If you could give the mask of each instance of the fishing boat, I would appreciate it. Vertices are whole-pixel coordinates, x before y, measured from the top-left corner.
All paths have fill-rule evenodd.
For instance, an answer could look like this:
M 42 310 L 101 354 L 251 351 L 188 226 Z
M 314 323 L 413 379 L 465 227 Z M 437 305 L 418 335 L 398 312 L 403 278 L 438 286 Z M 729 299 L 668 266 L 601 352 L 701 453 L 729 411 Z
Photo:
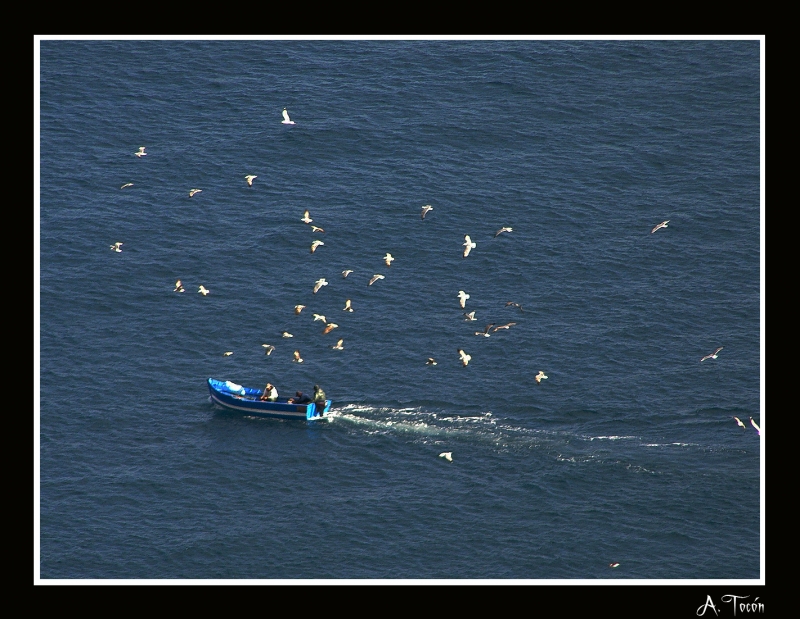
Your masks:
M 259 398 L 264 394 L 262 389 L 245 387 L 228 380 L 221 380 L 209 378 L 207 382 L 211 401 L 224 408 L 249 415 L 287 419 L 296 419 L 313 420 L 321 418 L 330 410 L 332 400 L 326 400 L 322 411 L 318 411 L 315 403 L 311 402 L 306 404 L 290 403 L 287 397 L 280 397 L 275 401 L 264 401 Z

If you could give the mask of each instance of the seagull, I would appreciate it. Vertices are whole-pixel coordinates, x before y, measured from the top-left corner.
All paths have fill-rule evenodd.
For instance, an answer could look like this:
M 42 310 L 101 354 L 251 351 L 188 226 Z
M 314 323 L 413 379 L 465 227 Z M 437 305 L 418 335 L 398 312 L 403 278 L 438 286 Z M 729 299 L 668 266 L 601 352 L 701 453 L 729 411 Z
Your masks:
M 304 222 L 304 223 L 309 224 L 314 220 L 310 218 L 308 209 L 307 211 L 305 209 L 303 218 L 300 220 Z
M 471 312 L 462 314 L 465 316 L 465 321 L 474 321 L 476 320 L 475 315 L 475 310 Z
M 621 564 L 617 562 L 615 562 L 610 564 L 609 563 L 609 567 L 614 568 L 618 567 Z
M 433 210 L 433 207 L 430 205 L 426 205 L 422 207 L 421 214 L 421 219 L 425 220 L 424 219 L 426 215 L 429 211 Z
M 462 244 L 464 247 L 463 257 L 465 258 L 469 255 L 470 251 L 476 247 L 476 243 L 472 241 L 469 235 L 464 235 L 465 242 Z
M 466 367 L 471 359 L 471 356 L 461 349 L 459 347 L 458 352 L 459 353 L 462 365 Z
M 255 175 L 248 175 L 244 177 L 246 181 L 249 186 L 252 186 L 253 182 L 253 180 L 257 178 L 257 176 Z
M 549 378 L 544 374 L 544 372 L 540 370 L 538 374 L 534 377 L 538 385 L 539 384 L 541 383 L 541 380 Z
M 223 353 L 223 356 L 230 356 L 234 354 L 232 351 L 228 351 Z
M 122 251 L 121 246 L 125 243 L 121 242 L 117 242 L 110 246 L 110 249 L 114 251 L 119 253 Z
M 330 322 L 331 323 L 327 323 L 322 333 L 322 334 L 326 334 L 330 332 L 334 329 L 338 327 L 338 325 L 334 323 Z
M 700 362 L 702 362 L 707 359 L 711 358 L 712 359 L 717 359 L 718 353 L 724 348 L 722 347 L 718 347 L 713 353 L 706 355 L 705 356 L 701 358 Z
M 451 462 L 453 461 L 452 454 L 452 452 L 444 452 L 439 454 L 439 457 L 445 458 L 447 460 Z
M 745 424 L 737 417 L 735 416 L 733 417 L 737 423 L 737 425 L 743 428 L 743 429 L 747 429 L 746 428 Z
M 760 428 L 758 424 L 754 421 L 752 417 L 750 417 L 750 421 L 751 425 L 755 428 L 759 436 L 760 436 Z
M 662 228 L 664 228 L 668 227 L 667 223 L 668 224 L 670 220 L 665 220 L 657 225 L 651 230 L 651 234 Z
M 343 311 L 347 311 L 352 312 L 354 311 L 352 307 L 351 306 L 351 299 L 346 299 L 345 306 L 343 309 Z
M 385 263 L 387 267 L 390 266 L 392 261 L 394 261 L 394 257 L 389 253 L 387 253 L 383 258 Z
M 147 154 L 145 151 L 145 147 L 143 146 L 141 146 L 136 153 L 133 153 L 138 157 L 146 156 Z
M 268 344 L 262 344 L 262 345 L 265 349 L 265 353 L 267 356 L 271 354 L 275 349 L 276 348 L 272 345 Z
M 354 271 L 350 269 L 347 269 L 342 271 L 342 276 L 343 278 L 347 278 L 348 275 Z
M 466 307 L 465 306 L 466 299 L 470 298 L 470 295 L 466 293 L 462 290 L 460 290 L 457 296 L 459 297 L 460 301 L 460 306 L 462 309 Z
M 371 285 L 380 279 L 384 279 L 384 276 L 379 274 L 375 274 L 369 281 L 368 286 Z
M 301 358 L 299 350 L 295 350 L 293 354 L 293 362 L 302 363 L 303 359 Z
M 490 336 L 489 330 L 493 327 L 495 323 L 491 323 L 486 325 L 484 331 L 479 331 L 475 332 L 476 337 L 477 336 L 481 336 L 488 337 Z
M 189 192 L 189 197 L 193 197 L 196 194 L 202 191 L 201 189 L 191 189 Z
M 204 296 L 208 295 L 210 291 L 207 289 L 202 285 L 200 285 L 198 291 L 198 293 L 200 293 Z
M 129 182 L 130 183 L 126 183 L 121 186 L 120 189 L 123 189 L 134 185 L 133 183 Z
M 283 331 L 282 333 L 282 337 L 285 338 L 292 338 L 293 336 L 292 334 L 286 331 Z
M 296 123 L 290 119 L 288 112 L 286 108 L 284 108 L 282 112 L 283 118 L 282 124 L 292 125 Z
M 182 284 L 181 280 L 177 280 L 173 291 L 180 292 L 184 292 L 185 290 Z
M 522 311 L 523 311 L 521 304 L 520 304 L 516 302 L 509 301 L 508 303 L 507 301 L 505 305 L 506 307 L 511 306 L 516 307 Z
M 433 358 L 428 358 L 426 362 L 426 365 L 437 365 L 437 363 L 435 359 Z
M 324 245 L 324 242 L 323 242 L 319 240 L 314 240 L 311 245 L 310 250 L 312 254 L 316 251 L 317 247 L 320 246 Z
M 311 227 L 313 232 L 316 232 L 325 233 L 325 230 L 322 228 L 317 226 L 313 226 L 313 224 Z
M 515 325 L 518 323 L 514 322 L 510 322 L 506 324 L 498 326 L 493 329 L 493 333 L 501 329 L 510 329 L 510 327 Z
M 300 314 L 302 310 L 307 306 L 303 305 L 295 305 L 294 308 L 294 312 L 296 315 Z
M 316 294 L 321 287 L 328 285 L 328 282 L 323 278 L 321 278 L 315 282 L 315 285 L 313 289 L 313 293 Z
M 314 313 L 313 316 L 313 320 L 316 321 L 321 321 L 325 323 L 327 323 L 326 317 L 323 315 L 319 315 L 321 314 Z
M 512 228 L 510 227 L 503 227 L 497 231 L 494 236 L 494 238 L 495 238 L 504 232 L 512 232 Z
M 332 349 L 341 350 L 343 350 L 343 339 L 339 339 L 335 345 L 331 346 Z

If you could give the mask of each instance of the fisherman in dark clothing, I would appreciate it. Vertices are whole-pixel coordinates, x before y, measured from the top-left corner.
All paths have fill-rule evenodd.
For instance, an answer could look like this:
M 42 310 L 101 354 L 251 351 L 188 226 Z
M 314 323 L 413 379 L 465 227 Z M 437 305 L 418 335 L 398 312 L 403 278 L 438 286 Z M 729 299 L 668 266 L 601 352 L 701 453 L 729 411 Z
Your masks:
M 312 399 L 306 394 L 303 394 L 302 391 L 296 391 L 295 396 L 289 400 L 290 403 L 305 404 L 311 403 Z
M 312 398 L 316 405 L 316 412 L 320 415 L 322 415 L 326 404 L 326 397 L 325 393 L 319 386 L 315 384 L 314 387 L 313 397 Z

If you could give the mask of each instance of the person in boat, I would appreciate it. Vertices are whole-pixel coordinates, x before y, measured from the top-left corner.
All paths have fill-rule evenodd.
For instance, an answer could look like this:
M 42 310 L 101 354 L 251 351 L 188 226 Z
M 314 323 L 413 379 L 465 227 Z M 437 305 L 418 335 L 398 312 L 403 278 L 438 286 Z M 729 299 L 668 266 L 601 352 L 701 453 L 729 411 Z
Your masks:
M 304 404 L 312 403 L 312 399 L 307 394 L 303 394 L 303 392 L 298 390 L 293 398 L 291 398 L 287 401 L 291 403 Z
M 325 393 L 319 386 L 315 384 L 313 388 L 314 389 L 312 399 L 316 405 L 316 412 L 321 415 L 323 413 L 326 403 L 326 397 Z
M 278 396 L 278 392 L 275 386 L 268 382 L 264 390 L 262 395 L 260 396 L 260 400 L 265 401 L 269 401 L 273 402 L 277 400 Z

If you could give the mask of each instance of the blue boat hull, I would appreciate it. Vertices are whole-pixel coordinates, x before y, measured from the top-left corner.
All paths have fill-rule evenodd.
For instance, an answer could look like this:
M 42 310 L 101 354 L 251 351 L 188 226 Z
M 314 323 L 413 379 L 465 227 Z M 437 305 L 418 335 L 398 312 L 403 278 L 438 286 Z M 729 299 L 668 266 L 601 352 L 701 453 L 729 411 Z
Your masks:
M 211 401 L 226 409 L 249 415 L 274 418 L 312 420 L 321 418 L 331 408 L 331 400 L 326 400 L 323 410 L 318 411 L 315 403 L 304 404 L 288 403 L 286 397 L 280 398 L 276 402 L 262 401 L 258 398 L 264 393 L 259 389 L 245 387 L 231 382 L 209 378 L 207 382 Z

